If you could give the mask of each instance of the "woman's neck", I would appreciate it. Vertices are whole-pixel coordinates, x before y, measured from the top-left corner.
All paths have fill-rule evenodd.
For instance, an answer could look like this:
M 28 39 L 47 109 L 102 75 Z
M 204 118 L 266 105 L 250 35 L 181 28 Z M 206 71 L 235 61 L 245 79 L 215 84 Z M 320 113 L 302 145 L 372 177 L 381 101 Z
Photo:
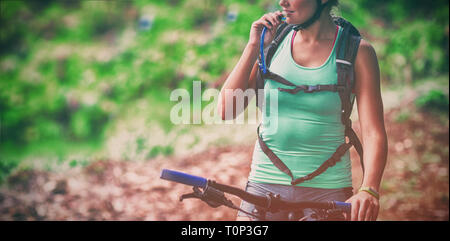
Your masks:
M 331 16 L 329 14 L 325 14 L 325 10 L 324 12 L 318 20 L 306 29 L 300 29 L 297 34 L 300 38 L 302 42 L 306 42 L 310 43 L 325 39 L 334 39 L 335 32 L 336 28 L 336 26 L 333 21 Z

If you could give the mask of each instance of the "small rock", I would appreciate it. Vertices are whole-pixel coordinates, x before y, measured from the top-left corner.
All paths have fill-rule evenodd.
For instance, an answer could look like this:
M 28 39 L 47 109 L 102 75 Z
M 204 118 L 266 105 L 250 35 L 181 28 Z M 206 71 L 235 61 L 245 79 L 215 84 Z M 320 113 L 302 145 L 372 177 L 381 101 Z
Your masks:
M 65 180 L 61 180 L 57 182 L 55 187 L 52 192 L 54 194 L 66 194 L 67 192 L 67 181 Z

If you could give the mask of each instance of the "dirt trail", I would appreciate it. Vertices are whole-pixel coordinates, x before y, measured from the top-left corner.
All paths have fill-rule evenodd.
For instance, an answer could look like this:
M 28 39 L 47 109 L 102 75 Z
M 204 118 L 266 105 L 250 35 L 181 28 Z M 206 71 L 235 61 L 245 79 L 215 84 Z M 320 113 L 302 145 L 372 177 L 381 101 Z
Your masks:
M 187 186 L 162 180 L 158 177 L 163 168 L 173 169 L 213 179 L 220 182 L 244 188 L 250 168 L 251 156 L 253 149 L 252 145 L 213 147 L 203 152 L 183 158 L 167 157 L 159 157 L 146 162 L 98 161 L 88 166 L 74 168 L 68 171 L 56 173 L 29 170 L 16 173 L 8 179 L 9 188 L 3 187 L 0 191 L 0 220 L 235 220 L 236 211 L 223 207 L 213 209 L 198 200 L 186 200 L 180 203 L 178 199 L 180 195 L 192 191 Z M 382 189 L 382 208 L 379 219 L 400 220 L 448 220 L 448 120 L 446 127 L 423 115 L 419 115 L 404 123 L 398 123 L 394 121 L 400 109 L 387 113 L 385 118 L 389 139 L 389 160 L 384 177 L 385 183 Z M 425 164 L 404 163 L 404 155 L 414 157 L 425 151 L 423 146 L 432 145 L 445 151 L 437 152 L 442 161 Z M 352 147 L 351 154 L 353 165 L 354 188 L 360 185 L 361 170 L 356 152 Z M 414 173 L 421 175 L 409 187 L 402 184 L 410 182 Z M 418 129 L 428 131 L 420 137 L 415 137 L 413 132 Z M 399 196 L 399 193 L 407 193 L 414 189 L 423 193 Z M 410 169 L 412 164 L 419 165 L 420 170 Z M 359 135 L 359 123 L 354 123 L 355 129 Z M 239 205 L 239 199 L 232 197 L 234 203 Z M 418 211 L 419 206 L 426 211 Z M 409 204 L 417 201 L 417 205 Z

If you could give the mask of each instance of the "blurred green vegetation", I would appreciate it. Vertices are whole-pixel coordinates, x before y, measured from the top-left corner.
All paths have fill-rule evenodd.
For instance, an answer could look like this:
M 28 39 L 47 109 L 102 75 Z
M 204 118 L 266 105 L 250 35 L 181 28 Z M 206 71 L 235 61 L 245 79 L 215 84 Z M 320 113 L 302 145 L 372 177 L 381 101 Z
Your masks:
M 103 1 L 58 1 L 54 0 L 36 1 L 0 1 L 0 180 L 29 157 L 50 156 L 75 167 L 80 159 L 72 158 L 73 153 L 88 156 L 105 147 L 111 136 L 121 128 L 120 122 L 135 125 L 133 116 L 144 117 L 146 125 L 159 125 L 167 134 L 175 127 L 170 123 L 169 111 L 173 104 L 169 100 L 170 91 L 176 88 L 184 88 L 192 92 L 192 80 L 202 80 L 206 86 L 215 82 L 231 71 L 248 39 L 250 25 L 264 13 L 279 8 L 278 1 L 268 0 L 239 1 L 235 0 Z M 374 46 L 377 52 L 381 69 L 383 88 L 393 88 L 448 75 L 449 10 L 447 0 L 424 1 L 400 0 L 393 1 L 342 0 L 340 8 L 335 12 L 351 21 Z M 175 153 L 170 143 L 148 143 L 144 137 L 136 137 L 134 143 L 137 147 L 127 151 L 141 153 L 147 158 Z M 448 113 L 448 92 L 431 92 L 416 101 L 419 106 Z
M 444 94 L 442 90 L 436 90 L 434 89 L 416 99 L 416 105 L 426 111 L 432 111 L 443 112 L 448 114 L 449 102 L 449 101 L 448 97 Z

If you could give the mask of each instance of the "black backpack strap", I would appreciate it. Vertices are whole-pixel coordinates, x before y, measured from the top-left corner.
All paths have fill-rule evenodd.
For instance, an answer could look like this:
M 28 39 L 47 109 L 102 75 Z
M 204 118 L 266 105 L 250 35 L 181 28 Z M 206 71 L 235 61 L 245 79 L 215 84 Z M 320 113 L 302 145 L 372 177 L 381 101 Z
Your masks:
M 301 85 L 299 86 L 294 86 L 296 87 L 292 89 L 278 88 L 278 90 L 283 92 L 287 92 L 291 94 L 296 94 L 301 91 L 305 92 L 306 93 L 311 93 L 325 91 L 336 92 L 339 90 L 339 86 L 337 85 Z
M 352 144 L 350 143 L 344 143 L 339 146 L 336 151 L 329 159 L 324 162 L 321 166 L 311 173 L 305 176 L 295 179 L 291 171 L 276 154 L 272 151 L 262 139 L 259 131 L 260 125 L 257 129 L 257 134 L 259 145 L 261 149 L 271 161 L 279 170 L 291 177 L 291 185 L 296 185 L 308 180 L 310 180 L 326 171 L 330 167 L 334 166 L 338 162 L 339 162 L 344 154 L 351 148 Z
M 285 38 L 288 34 L 294 27 L 294 25 L 290 25 L 286 23 L 282 23 L 277 30 L 276 36 L 274 38 L 270 45 L 266 48 L 267 52 L 265 54 L 265 62 L 267 66 L 267 68 L 270 67 L 271 62 L 273 57 L 277 50 L 279 45 Z
M 352 145 L 349 143 L 344 143 L 339 146 L 336 151 L 329 159 L 324 162 L 321 166 L 311 173 L 305 176 L 296 179 L 291 182 L 292 185 L 296 185 L 308 180 L 310 180 L 326 171 L 328 168 L 333 166 L 338 162 L 339 162 L 344 154 L 350 149 Z
M 292 173 L 288 167 L 281 161 L 265 143 L 261 138 L 259 130 L 261 125 L 257 127 L 257 134 L 260 148 L 277 168 L 284 173 L 291 177 L 292 180 L 294 180 L 294 177 Z
M 360 157 L 361 166 L 364 174 L 363 151 L 362 145 L 356 133 L 352 128 L 352 123 L 350 118 L 354 103 L 354 99 L 351 95 L 355 84 L 354 77 L 354 64 L 361 39 L 361 36 L 354 26 L 342 18 L 335 19 L 335 21 L 338 24 L 344 29 L 341 37 L 338 41 L 336 59 L 338 82 L 338 86 L 342 87 L 339 92 L 339 94 L 341 101 L 341 111 L 342 109 L 341 121 L 345 128 L 345 134 L 349 139 L 349 144 L 352 144 Z
M 255 91 L 256 97 L 256 106 L 262 110 L 263 103 L 264 97 L 264 91 L 263 93 L 264 87 L 264 77 L 263 79 L 264 74 L 260 67 L 257 71 L 256 82 L 256 87 Z
M 261 69 L 262 68 L 258 68 L 258 71 L 256 81 L 256 103 L 259 108 L 261 108 L 259 97 L 259 93 L 261 93 L 257 90 L 263 90 L 264 88 L 264 79 L 267 78 L 271 78 L 266 75 L 271 75 L 270 71 L 268 69 L 271 63 L 273 57 L 277 50 L 279 45 L 284 39 L 294 26 L 295 25 L 290 25 L 284 22 L 277 29 L 276 34 L 273 41 L 272 40 L 271 44 L 264 49 L 264 55 L 267 73 L 264 74 Z M 259 64 L 262 65 L 261 55 L 260 57 L 259 55 Z
M 268 79 L 273 80 L 287 86 L 295 87 L 296 85 L 282 77 L 275 73 L 269 71 L 264 75 L 264 79 Z

